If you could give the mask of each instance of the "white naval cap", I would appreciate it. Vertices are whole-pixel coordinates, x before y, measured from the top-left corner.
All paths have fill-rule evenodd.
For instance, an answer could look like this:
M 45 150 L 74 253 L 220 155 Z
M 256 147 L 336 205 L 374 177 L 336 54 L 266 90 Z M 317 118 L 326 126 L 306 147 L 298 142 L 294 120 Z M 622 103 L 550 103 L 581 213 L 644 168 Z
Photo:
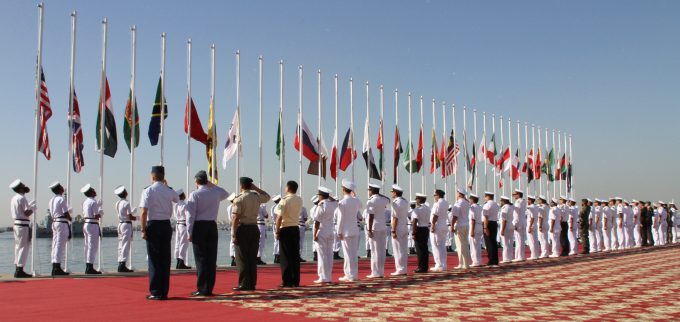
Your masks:
M 182 190 L 181 188 L 174 191 L 176 192 L 178 196 L 184 194 L 183 188 Z
M 634 203 L 638 203 L 639 201 L 635 199 L 633 199 L 632 202 Z
M 281 195 L 277 195 L 273 197 L 272 200 L 273 202 L 277 202 L 281 200 Z
M 373 183 L 369 183 L 371 184 L 368 184 L 368 188 L 371 189 L 381 189 L 381 186 Z
M 493 192 L 489 191 L 485 191 L 485 193 L 483 194 L 493 196 L 496 194 Z
M 585 199 L 589 202 L 593 202 L 593 199 L 592 201 L 589 197 L 588 199 Z M 596 200 L 594 201 L 599 203 L 601 201 L 598 199 L 594 199 Z
M 546 197 L 543 195 L 539 195 L 538 198 L 542 200 L 547 201 Z
M 532 195 L 528 195 L 527 198 L 528 199 L 532 200 L 536 200 L 536 197 Z
M 569 198 L 569 201 L 572 202 L 576 202 L 575 199 L 571 198 Z
M 503 196 L 499 199 L 503 200 L 510 201 L 510 198 L 506 196 Z
M 342 186 L 347 189 L 353 191 L 355 190 L 355 185 L 352 181 L 347 179 L 343 179 L 342 182 Z
M 323 186 L 319 186 L 318 188 L 318 192 L 321 193 L 328 194 L 329 196 L 332 192 L 332 190 L 328 188 Z
M 459 186 L 456 190 L 458 194 L 459 193 L 465 195 L 467 195 L 467 193 L 465 189 L 460 187 Z
M 658 202 L 660 205 L 664 205 L 667 204 L 663 201 L 659 200 Z
M 119 195 L 125 191 L 125 186 L 122 185 L 118 187 L 114 190 L 114 194 L 116 195 Z M 178 194 L 179 196 L 179 193 Z
M 415 196 L 417 198 L 427 198 L 427 196 L 425 194 L 421 193 L 416 193 Z
M 49 186 L 50 189 L 53 189 L 61 185 L 60 182 L 56 181 L 52 183 Z
M 319 200 L 318 195 L 313 195 L 311 199 L 312 203 L 318 203 Z
M 404 192 L 403 191 L 403 190 L 399 185 L 395 184 L 393 184 L 392 187 L 392 191 Z
M 624 200 L 620 197 L 615 197 L 614 200 L 618 201 L 622 201 Z
M 558 199 L 562 200 L 567 201 L 567 200 L 566 196 L 560 196 L 560 198 Z
M 92 186 L 89 184 L 87 184 L 81 188 L 80 191 L 81 193 L 85 193 L 92 189 Z
M 514 192 L 514 193 L 518 193 L 523 195 L 525 193 L 523 191 L 519 189 L 515 189 Z
M 22 183 L 20 179 L 18 179 L 14 180 L 11 184 L 10 182 L 9 188 L 11 189 L 14 189 L 20 186 L 21 184 L 22 186 Z
M 479 196 L 477 194 L 471 193 L 469 196 L 469 197 L 479 199 Z
M 233 201 L 236 197 L 236 193 L 232 193 L 228 196 L 227 200 L 231 202 L 233 202 Z

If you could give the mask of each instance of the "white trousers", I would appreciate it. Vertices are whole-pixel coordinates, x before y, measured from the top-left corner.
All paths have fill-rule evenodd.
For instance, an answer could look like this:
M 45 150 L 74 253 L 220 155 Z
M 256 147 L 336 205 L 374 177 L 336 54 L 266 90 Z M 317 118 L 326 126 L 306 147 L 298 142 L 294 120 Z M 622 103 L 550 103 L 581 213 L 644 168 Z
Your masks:
M 633 229 L 632 225 L 624 225 L 623 229 L 624 233 L 624 249 L 628 249 L 633 247 L 634 245 L 634 238 L 633 233 L 634 229 Z
M 592 253 L 596 253 L 601 251 L 598 235 L 597 230 L 599 229 L 595 228 L 594 228 L 589 230 L 589 244 L 590 252 Z
M 659 240 L 658 244 L 661 245 L 666 245 L 667 243 L 667 224 L 663 223 L 659 225 L 658 232 L 658 240 Z
M 526 227 L 514 227 L 516 228 L 514 232 L 515 244 L 515 250 L 514 259 L 517 260 L 524 260 L 526 259 L 525 252 L 526 238 L 525 231 Z
M 578 246 L 578 240 L 577 231 L 575 228 L 571 228 L 568 232 L 568 238 L 570 245 L 570 249 L 569 254 L 572 255 L 577 254 Z
M 373 238 L 370 238 L 369 241 L 371 252 L 371 275 L 384 277 L 384 270 L 386 255 L 386 248 L 387 230 L 380 231 L 373 231 Z
M 415 247 L 415 243 L 412 234 L 410 233 L 412 230 L 412 225 L 409 223 L 407 227 L 409 233 L 408 234 L 407 238 L 408 248 L 413 248 Z
M 456 245 L 456 250 L 458 257 L 460 267 L 465 269 L 469 268 L 472 263 L 469 240 L 469 225 L 464 227 L 457 227 L 456 231 L 454 236 Z M 447 253 L 446 255 L 446 250 L 444 247 L 443 252 L 444 261 L 446 264 Z
M 673 243 L 677 243 L 680 239 L 680 238 L 678 235 L 679 231 L 678 230 L 678 225 L 674 224 L 673 223 L 672 232 L 672 239 Z
M 603 233 L 602 229 L 596 229 L 595 233 L 597 238 L 597 246 L 598 251 L 602 251 L 604 248 L 604 242 Z
M 15 225 L 14 228 L 15 250 L 15 259 L 14 264 L 18 267 L 24 267 L 26 264 L 31 242 L 30 238 L 29 227 L 19 226 Z
M 393 238 L 392 242 L 394 261 L 395 259 L 395 274 L 407 274 L 408 247 L 408 236 L 410 235 L 406 227 L 397 227 L 396 234 L 396 239 Z
M 65 260 L 65 256 L 66 246 L 68 241 L 69 231 L 69 224 L 61 222 L 52 222 L 52 231 L 53 235 L 52 239 L 52 243 L 51 262 L 56 263 L 63 264 Z
M 85 223 L 83 228 L 85 243 L 85 259 L 87 264 L 94 264 L 96 260 L 100 239 L 100 229 L 99 225 L 95 224 Z
M 659 233 L 659 227 L 656 227 L 652 226 L 652 236 L 654 243 L 655 246 L 658 246 L 659 244 L 659 236 L 658 231 Z
M 618 245 L 617 249 L 621 250 L 626 248 L 626 243 L 627 239 L 625 231 L 625 227 L 619 227 L 617 223 L 616 229 L 617 231 L 617 235 Z
M 118 228 L 118 262 L 127 262 L 129 258 L 130 254 L 132 237 L 133 232 L 132 231 L 132 224 L 128 223 L 119 223 Z
M 482 252 L 481 247 L 483 239 L 483 232 L 475 232 L 473 237 L 469 237 L 470 249 L 470 253 L 472 266 L 478 266 L 482 265 Z
M 610 250 L 617 250 L 619 246 L 619 240 L 617 224 L 615 224 L 610 228 L 611 232 L 610 236 L 611 236 L 610 246 Z
M 635 247 L 641 247 L 642 241 L 640 231 L 640 224 L 634 224 L 633 230 L 634 244 Z
M 603 228 L 601 229 L 603 237 L 603 251 L 610 251 L 612 248 L 612 227 L 610 226 L 611 227 Z M 592 252 L 592 248 L 591 246 L 591 250 Z
M 274 256 L 279 255 L 279 240 L 275 238 L 274 237 L 273 246 L 273 254 Z M 276 231 L 275 225 L 275 223 L 272 228 L 272 231 L 275 236 Z M 232 256 L 233 256 L 236 254 L 233 252 L 231 252 Z
M 180 259 L 184 261 L 187 260 L 188 246 L 189 246 L 187 226 L 183 224 L 177 224 L 176 227 L 175 244 L 175 248 L 174 253 L 175 259 Z
M 502 253 L 502 262 L 506 263 L 512 261 L 514 252 L 513 239 L 514 235 L 512 231 L 505 231 L 504 235 L 502 236 L 501 237 L 501 243 L 503 248 Z
M 430 233 L 430 237 L 431 241 L 432 251 L 435 264 L 434 268 L 445 270 L 447 269 L 447 256 L 445 243 L 446 235 L 446 231 L 437 231 L 434 233 Z M 461 245 L 457 243 L 457 248 Z
M 319 278 L 322 282 L 332 282 L 333 251 L 333 244 L 334 240 L 333 236 L 318 236 L 318 240 L 316 243 L 318 260 L 317 263 L 317 270 Z
M 358 258 L 359 236 L 351 236 L 349 237 L 345 237 L 341 240 L 342 248 L 344 256 L 344 270 L 345 278 L 352 280 L 358 280 Z
M 562 249 L 560 239 L 560 233 L 559 231 L 557 232 L 553 232 L 550 236 L 550 240 L 552 244 L 552 252 L 551 257 L 559 257 Z
M 549 256 L 550 247 L 549 246 L 549 242 L 548 229 L 543 229 L 543 232 L 539 232 L 538 236 L 541 248 L 540 258 L 544 258 Z
M 341 251 L 342 247 L 341 246 L 341 242 L 338 238 L 337 236 L 337 232 L 334 232 L 333 243 L 333 252 L 337 252 Z M 276 254 L 278 254 L 278 240 L 276 243 Z
M 530 234 L 527 230 L 527 240 L 530 251 L 530 259 L 535 259 L 539 258 L 539 250 L 538 235 L 536 229 L 538 228 L 534 228 Z
M 258 228 L 260 232 L 259 246 L 257 254 L 257 257 L 260 258 L 263 256 L 267 237 L 267 229 L 266 225 L 262 224 L 258 224 Z
M 454 237 L 451 231 L 449 230 L 448 229 L 445 242 L 445 246 L 447 247 L 451 247 L 453 245 L 452 240 Z

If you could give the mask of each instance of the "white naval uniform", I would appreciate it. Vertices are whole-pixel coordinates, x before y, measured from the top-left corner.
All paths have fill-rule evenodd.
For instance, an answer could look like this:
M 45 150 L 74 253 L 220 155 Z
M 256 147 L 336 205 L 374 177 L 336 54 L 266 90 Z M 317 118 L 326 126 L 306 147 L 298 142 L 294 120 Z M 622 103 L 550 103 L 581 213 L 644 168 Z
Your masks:
M 228 224 L 230 228 L 233 220 L 232 217 L 232 209 L 233 203 L 232 203 L 227 206 L 227 214 Z M 230 240 L 234 240 L 230 238 L 229 251 L 230 257 L 234 258 L 236 255 L 235 246 L 233 242 Z M 235 234 L 236 232 L 231 230 L 231 234 Z M 278 252 L 278 248 L 274 251 Z
M 299 238 L 300 249 L 300 253 L 301 259 L 304 252 L 305 236 L 306 233 L 308 216 L 307 209 L 303 206 L 301 209 L 299 217 L 299 221 L 298 225 L 299 231 L 300 240 Z
M 409 204 L 407 228 L 409 232 L 407 238 L 407 240 L 408 248 L 411 249 L 415 247 L 415 243 L 413 235 L 411 234 L 412 230 L 412 221 L 411 223 L 413 209 L 410 208 L 410 204 Z
M 334 233 L 334 215 L 338 205 L 338 201 L 326 199 L 319 202 L 318 206 L 313 209 L 315 209 L 314 218 L 315 222 L 319 223 L 319 227 L 316 244 L 318 261 L 317 262 L 317 270 L 320 282 L 332 282 L 333 251 Z
M 578 248 L 578 209 L 574 206 L 565 207 L 565 211 L 567 211 L 569 216 L 568 222 L 569 226 L 568 238 L 570 247 L 569 255 L 576 255 Z
M 654 247 L 659 245 L 659 237 L 658 235 L 660 223 L 659 224 L 660 219 L 660 215 L 658 211 L 658 208 L 654 208 L 656 209 L 653 209 L 652 224 L 652 235 L 654 243 Z
M 410 235 L 408 227 L 410 207 L 408 201 L 401 197 L 397 197 L 391 201 L 391 217 L 397 220 L 397 226 L 390 229 L 396 232 L 396 238 L 392 239 L 393 254 L 395 262 L 395 275 L 407 274 L 408 250 L 408 235 Z
M 621 250 L 625 248 L 626 244 L 625 227 L 623 216 L 624 208 L 623 204 L 617 205 L 616 218 L 617 219 L 616 232 L 618 245 L 617 249 Z
M 384 277 L 384 270 L 386 255 L 386 240 L 388 236 L 388 230 L 385 221 L 385 210 L 390 204 L 389 198 L 378 194 L 374 194 L 367 200 L 365 212 L 366 224 L 368 226 L 370 214 L 373 214 L 373 226 L 366 228 L 372 230 L 373 237 L 370 238 L 371 260 L 371 276 L 376 277 Z
M 527 240 L 530 251 L 530 260 L 539 259 L 539 253 L 538 230 L 538 222 L 539 210 L 535 203 L 527 206 L 526 214 L 527 218 L 527 226 L 526 230 L 527 236 Z
M 277 216 L 276 211 L 275 211 L 278 205 L 279 204 L 275 204 L 270 208 L 270 212 L 272 220 L 272 226 L 271 228 L 274 235 L 276 232 L 276 224 Z M 274 237 L 273 246 L 273 255 L 278 257 L 279 253 L 279 240 L 275 238 Z
M 550 236 L 550 240 L 552 244 L 552 253 L 549 257 L 559 257 L 562 249 L 560 240 L 561 226 L 561 210 L 556 206 L 551 206 L 549 212 L 549 220 L 552 227 L 552 233 Z
M 514 205 L 512 222 L 515 229 L 514 231 L 515 243 L 515 248 L 514 261 L 522 261 L 526 259 L 525 251 L 526 239 L 526 229 L 527 217 L 526 219 L 527 202 L 522 198 L 520 198 L 515 201 Z
M 185 200 L 181 200 L 174 205 L 174 211 L 176 223 L 175 246 L 174 251 L 174 255 L 175 259 L 180 259 L 186 262 L 186 261 L 188 258 L 188 247 L 189 245 L 187 225 L 186 219 L 187 219 L 186 203 Z M 188 263 L 184 264 L 188 266 Z
M 658 211 L 659 222 L 658 227 L 658 231 L 657 235 L 658 239 L 658 245 L 666 245 L 667 243 L 667 218 L 668 214 L 664 207 L 659 207 L 657 213 Z
M 390 205 L 391 201 L 388 197 L 388 204 L 384 212 L 386 232 L 385 245 L 386 255 L 389 249 L 389 244 L 391 237 L 391 213 L 392 213 Z
M 538 219 L 539 223 L 538 225 L 539 231 L 538 238 L 540 243 L 541 249 L 540 254 L 540 258 L 545 258 L 549 256 L 550 248 L 549 246 L 550 242 L 549 233 L 550 221 L 548 213 L 549 213 L 549 206 L 545 204 L 540 204 L 542 205 L 537 206 L 538 212 Z
M 17 193 L 11 200 L 10 210 L 12 218 L 14 222 L 14 228 L 15 250 L 14 248 L 15 259 L 14 263 L 17 267 L 22 268 L 25 266 L 31 243 L 30 220 L 28 216 L 25 216 L 25 212 L 29 210 L 33 210 L 25 196 Z
M 337 217 L 336 213 L 334 213 L 333 218 L 333 225 L 334 229 L 333 238 L 333 251 L 334 253 L 338 253 L 342 250 L 342 246 L 341 241 L 338 237 L 337 226 Z M 278 253 L 278 249 L 277 247 L 277 251 Z
M 362 207 L 361 201 L 357 198 L 346 194 L 339 202 L 336 211 L 337 222 L 336 227 L 338 237 L 341 241 L 344 257 L 344 278 L 350 281 L 354 281 L 358 280 L 358 263 L 359 231 L 357 224 L 357 217 Z
M 458 268 L 468 269 L 472 263 L 469 240 L 470 232 L 470 204 L 468 200 L 464 198 L 458 198 L 452 207 L 450 222 L 453 222 L 455 217 L 456 219 L 454 226 L 455 231 L 454 236 L 459 263 Z M 450 228 L 442 222 L 438 221 L 435 233 L 438 236 L 432 236 L 433 240 L 433 255 L 435 252 L 435 237 L 440 238 L 446 238 L 445 231 L 450 231 Z M 443 258 L 444 265 L 441 269 L 446 269 L 446 264 L 447 256 L 445 247 L 442 247 L 440 256 Z M 433 207 L 433 213 L 435 212 L 438 202 Z M 442 199 L 439 200 L 445 202 L 448 207 L 448 202 Z M 439 217 L 439 220 L 443 220 L 443 217 Z M 437 263 L 436 256 L 435 256 L 435 263 Z M 438 232 L 442 230 L 442 234 Z
M 608 206 L 601 207 L 602 211 L 602 222 L 600 232 L 602 235 L 602 245 L 603 247 L 599 250 L 607 252 L 611 250 L 612 236 L 611 237 L 612 231 L 612 225 L 613 215 L 612 209 Z M 594 250 L 591 246 L 591 252 Z
M 596 228 L 594 232 L 596 237 L 596 249 L 599 253 L 599 251 L 603 251 L 604 247 L 604 243 L 603 232 L 602 228 L 603 226 L 605 215 L 604 211 L 604 207 L 598 207 L 596 208 L 595 209 L 595 214 L 597 219 Z
M 51 262 L 63 265 L 65 260 L 65 256 L 66 246 L 70 236 L 70 222 L 66 216 L 69 211 L 68 205 L 65 199 L 62 195 L 57 195 L 50 200 L 49 205 L 50 214 L 52 218 L 52 230 L 53 234 L 52 243 Z
M 625 206 L 623 209 L 623 220 L 624 242 L 624 248 L 627 249 L 633 248 L 634 244 L 633 229 L 634 222 L 634 218 L 633 211 L 630 206 Z
M 500 218 L 500 224 L 502 236 L 501 237 L 501 241 L 503 249 L 502 252 L 502 263 L 510 263 L 513 259 L 514 250 L 513 241 L 514 230 L 513 219 L 514 207 L 510 204 L 506 204 L 501 207 Z M 503 231 L 502 226 L 503 221 L 505 224 L 505 228 Z
M 85 223 L 83 231 L 85 240 L 85 258 L 86 264 L 94 264 L 96 259 L 100 241 L 101 233 L 99 224 L 100 220 L 95 217 L 101 214 L 101 207 L 98 201 L 93 198 L 87 197 L 83 203 L 83 218 Z
M 640 208 L 636 206 L 633 206 L 632 209 L 634 217 L 633 228 L 634 246 L 637 247 L 641 247 L 642 243 L 642 241 L 640 231 Z
M 601 211 L 599 206 L 592 206 L 590 209 L 590 213 L 588 217 L 589 223 L 589 253 L 596 253 L 600 251 L 600 244 L 598 236 L 598 231 L 601 226 L 600 223 L 600 218 L 597 214 Z
M 258 212 L 257 223 L 260 234 L 259 245 L 257 256 L 259 258 L 263 257 L 264 253 L 264 249 L 266 244 L 267 234 L 266 219 L 268 218 L 268 214 L 266 208 L 266 204 L 261 204 Z
M 469 216 L 469 225 L 470 235 L 469 239 L 470 247 L 471 266 L 473 267 L 482 266 L 482 252 L 481 247 L 483 239 L 483 222 L 482 207 L 475 203 L 470 205 Z
M 309 215 L 310 220 L 312 224 L 312 233 L 313 231 L 314 222 L 316 221 L 316 217 L 318 210 L 318 204 L 319 203 L 315 204 L 310 208 Z M 317 242 L 313 241 L 312 242 L 312 249 L 313 253 L 317 253 L 317 257 L 318 255 Z
M 123 199 L 118 201 L 115 205 L 116 212 L 119 222 L 117 229 L 118 235 L 118 263 L 127 262 L 130 257 L 131 243 L 133 236 L 132 221 L 128 218 L 133 212 L 129 202 Z
M 670 208 L 669 214 L 671 217 L 673 226 L 671 232 L 672 230 L 672 242 L 677 244 L 680 240 L 680 236 L 678 235 L 679 231 L 680 221 L 680 213 L 679 215 L 677 209 L 673 208 Z
M 434 225 L 434 218 L 437 217 L 438 219 L 435 226 L 430 230 L 433 231 L 430 235 L 433 257 L 435 263 L 434 270 L 447 270 L 447 256 L 445 243 L 447 228 L 446 219 L 448 216 L 448 209 L 449 203 L 442 197 L 433 204 L 431 211 L 430 223 Z M 469 261 L 464 264 L 467 264 L 466 269 L 469 265 Z M 469 247 L 467 255 L 469 260 Z M 464 226 L 468 224 L 467 223 L 460 225 Z M 465 243 L 467 243 L 467 238 L 465 238 Z M 467 208 L 469 212 L 469 206 Z

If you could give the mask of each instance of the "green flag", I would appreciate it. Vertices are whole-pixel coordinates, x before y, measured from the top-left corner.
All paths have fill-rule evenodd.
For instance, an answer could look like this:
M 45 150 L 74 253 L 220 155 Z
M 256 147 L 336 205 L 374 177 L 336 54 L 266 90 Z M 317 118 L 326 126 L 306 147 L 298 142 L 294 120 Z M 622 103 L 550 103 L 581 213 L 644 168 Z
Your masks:
M 542 172 L 547 175 L 549 181 L 551 182 L 555 180 L 553 171 L 552 171 L 554 164 L 555 160 L 554 151 L 555 150 L 551 149 L 548 156 L 545 161 L 541 168 L 541 172 Z
M 276 153 L 278 160 L 282 160 L 282 158 L 285 160 L 285 156 L 284 151 L 285 143 L 283 135 L 283 125 L 282 112 L 280 112 L 277 132 L 276 145 Z M 281 162 L 282 171 L 285 172 L 285 161 L 283 162 Z
M 124 126 L 124 134 L 125 142 L 129 150 L 131 151 L 131 143 L 133 123 L 132 100 L 132 89 L 130 89 L 129 96 L 126 104 Z M 134 119 L 134 148 L 138 147 L 139 143 L 139 118 L 136 99 L 135 98 Z
M 411 157 L 414 155 L 413 148 L 413 147 L 409 139 L 404 157 L 403 163 L 406 170 L 410 173 L 416 173 L 420 171 L 419 166 L 416 159 Z

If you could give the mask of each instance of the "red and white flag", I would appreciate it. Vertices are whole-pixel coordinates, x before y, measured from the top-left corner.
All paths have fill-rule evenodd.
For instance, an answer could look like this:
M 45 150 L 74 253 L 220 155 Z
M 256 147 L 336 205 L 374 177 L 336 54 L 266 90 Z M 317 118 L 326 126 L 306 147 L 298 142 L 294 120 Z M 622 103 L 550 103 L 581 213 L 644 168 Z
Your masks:
M 39 111 L 38 115 L 39 119 L 39 127 L 38 150 L 39 152 L 43 153 L 47 160 L 51 160 L 51 152 L 49 146 L 49 140 L 46 127 L 47 121 L 52 117 L 52 111 L 43 69 L 40 66 L 40 81 L 39 94 L 37 98 L 39 103 Z

